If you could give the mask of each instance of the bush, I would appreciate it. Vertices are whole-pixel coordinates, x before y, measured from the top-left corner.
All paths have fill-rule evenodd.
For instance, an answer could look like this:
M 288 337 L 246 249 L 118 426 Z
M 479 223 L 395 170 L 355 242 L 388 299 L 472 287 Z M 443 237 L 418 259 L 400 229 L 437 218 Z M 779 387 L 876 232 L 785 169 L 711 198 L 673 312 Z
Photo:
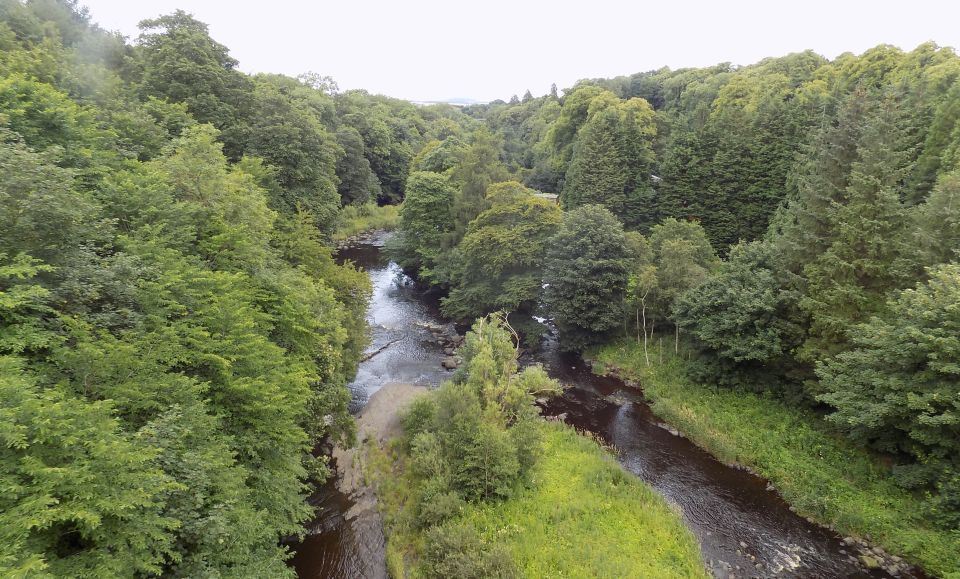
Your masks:
M 452 491 L 438 492 L 428 483 L 422 490 L 417 501 L 416 523 L 419 528 L 423 529 L 442 524 L 462 513 L 465 503 L 458 493 Z M 435 487 L 445 486 L 439 480 Z
M 437 415 L 437 406 L 432 396 L 423 396 L 414 400 L 400 418 L 400 422 L 408 445 L 412 443 L 417 434 L 424 432 L 432 428 Z
M 346 205 L 340 211 L 337 217 L 337 228 L 333 235 L 334 240 L 342 240 L 368 231 L 379 230 L 392 230 L 396 228 L 399 221 L 399 207 L 395 205 L 378 206 L 373 202 L 361 205 Z
M 448 523 L 430 529 L 426 534 L 422 571 L 426 577 L 469 579 L 505 579 L 519 576 L 516 567 L 508 552 L 500 546 L 485 547 L 474 527 L 464 523 Z

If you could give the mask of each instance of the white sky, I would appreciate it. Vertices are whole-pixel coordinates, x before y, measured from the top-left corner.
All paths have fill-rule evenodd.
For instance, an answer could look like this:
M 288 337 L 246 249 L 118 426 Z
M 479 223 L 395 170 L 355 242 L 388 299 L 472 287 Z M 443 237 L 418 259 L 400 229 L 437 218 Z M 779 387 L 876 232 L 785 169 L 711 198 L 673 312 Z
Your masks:
M 909 50 L 930 39 L 942 46 L 960 47 L 960 0 L 854 0 L 704 0 L 606 0 L 568 1 L 485 0 L 458 2 L 435 0 L 338 0 L 253 2 L 240 0 L 81 0 L 101 26 L 135 39 L 138 21 L 182 8 L 210 26 L 211 36 L 228 47 L 245 72 L 276 72 L 294 76 L 307 70 L 334 77 L 341 89 L 363 88 L 375 93 L 416 100 L 437 100 L 460 97 L 488 100 L 520 95 L 529 88 L 535 96 L 546 93 L 553 81 L 562 89 L 582 78 L 611 77 L 668 66 L 676 68 L 720 63 L 750 64 L 768 56 L 778 56 L 810 48 L 830 58 L 847 51 L 858 53 L 883 42 Z

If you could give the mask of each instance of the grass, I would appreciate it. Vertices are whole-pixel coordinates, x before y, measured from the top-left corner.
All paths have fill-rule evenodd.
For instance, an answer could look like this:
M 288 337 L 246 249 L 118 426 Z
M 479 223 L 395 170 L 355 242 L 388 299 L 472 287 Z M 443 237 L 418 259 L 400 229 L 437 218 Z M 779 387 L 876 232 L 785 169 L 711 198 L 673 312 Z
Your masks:
M 685 375 L 682 359 L 674 357 L 659 365 L 646 366 L 641 348 L 632 342 L 624 341 L 602 347 L 590 356 L 602 365 L 619 368 L 625 376 L 639 380 L 656 413 L 724 462 L 746 465 L 773 483 L 782 495 L 800 514 L 831 526 L 843 534 L 866 537 L 889 552 L 897 554 L 937 575 L 960 578 L 960 534 L 937 529 L 924 520 L 920 498 L 896 485 L 885 466 L 875 457 L 834 432 L 827 423 L 814 413 L 789 407 L 777 400 L 748 393 L 692 383 Z
M 510 551 L 523 577 L 651 577 L 666 578 L 707 577 L 695 538 L 661 496 L 621 468 L 616 461 L 593 440 L 580 435 L 568 427 L 554 423 L 543 423 L 543 453 L 534 469 L 533 484 L 506 501 L 468 505 L 459 518 L 476 528 L 485 544 L 498 544 Z M 372 464 L 380 472 L 378 493 L 389 536 L 387 552 L 388 566 L 393 577 L 417 577 L 416 562 L 423 538 L 407 523 L 403 510 L 410 497 L 410 479 L 397 471 L 403 457 L 397 463 L 383 452 Z
M 340 210 L 338 227 L 333 236 L 333 241 L 341 241 L 353 236 L 369 231 L 378 230 L 390 230 L 395 229 L 399 221 L 399 206 L 395 205 L 378 206 L 373 202 L 362 205 L 347 205 Z

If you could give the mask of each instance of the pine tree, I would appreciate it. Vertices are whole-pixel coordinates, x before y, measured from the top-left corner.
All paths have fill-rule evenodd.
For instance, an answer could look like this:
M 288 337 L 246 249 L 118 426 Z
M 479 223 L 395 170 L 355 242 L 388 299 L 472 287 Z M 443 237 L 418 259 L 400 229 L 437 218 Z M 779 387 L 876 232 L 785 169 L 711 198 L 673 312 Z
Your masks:
M 612 107 L 591 116 L 579 132 L 572 160 L 567 171 L 563 190 L 561 194 L 561 201 L 565 209 L 571 209 L 590 204 L 599 204 L 604 206 L 616 215 L 623 214 L 626 201 L 626 185 L 632 180 L 628 168 L 628 160 L 623 147 L 621 126 L 618 112 Z
M 800 306 L 811 315 L 812 323 L 803 354 L 809 360 L 822 359 L 844 349 L 847 343 L 846 333 L 851 324 L 864 320 L 882 309 L 888 291 L 904 286 L 905 278 L 901 257 L 905 255 L 904 238 L 906 212 L 900 198 L 900 189 L 908 170 L 909 149 L 905 149 L 896 103 L 888 98 L 876 105 L 865 119 L 857 149 L 857 160 L 852 162 L 846 188 L 830 204 L 826 213 L 816 216 L 824 226 L 828 244 L 823 252 L 804 267 L 809 289 Z
M 628 260 L 626 240 L 622 225 L 610 211 L 599 205 L 587 205 L 565 213 L 558 233 L 549 241 L 544 276 L 546 284 L 545 303 L 560 332 L 562 346 L 569 351 L 577 351 L 601 339 L 611 330 L 619 326 L 622 320 L 622 303 L 628 280 Z

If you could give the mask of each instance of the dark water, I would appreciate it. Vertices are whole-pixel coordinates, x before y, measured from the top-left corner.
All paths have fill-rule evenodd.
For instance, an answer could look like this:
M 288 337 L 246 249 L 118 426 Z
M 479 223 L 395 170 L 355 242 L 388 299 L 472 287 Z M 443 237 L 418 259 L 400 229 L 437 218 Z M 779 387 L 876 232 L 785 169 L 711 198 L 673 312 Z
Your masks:
M 543 413 L 553 415 L 566 413 L 566 422 L 599 435 L 618 449 L 621 463 L 678 507 L 700 543 L 704 562 L 716 577 L 768 577 L 823 578 L 890 577 L 885 572 L 864 570 L 855 560 L 856 553 L 834 533 L 795 515 L 778 495 L 766 489 L 766 482 L 748 473 L 724 465 L 686 439 L 671 433 L 644 402 L 641 392 L 614 378 L 594 376 L 579 359 L 559 353 L 551 336 L 544 341 L 542 351 L 526 357 L 525 363 L 541 362 L 552 376 L 568 386 L 563 396 L 546 403 Z M 351 386 L 354 412 L 361 408 L 371 394 L 390 381 L 438 384 L 450 375 L 439 366 L 444 353 L 430 338 L 430 332 L 417 323 L 440 323 L 435 300 L 419 292 L 411 281 L 381 257 L 382 237 L 358 247 L 342 250 L 339 257 L 352 260 L 370 273 L 375 289 L 368 316 L 372 329 L 372 352 L 389 343 L 388 348 L 361 365 L 356 381 Z M 292 564 L 301 578 L 383 576 L 383 567 L 370 568 L 370 561 L 382 562 L 384 556 L 370 557 L 371 551 L 384 548 L 381 529 L 358 529 L 344 518 L 352 503 L 330 483 L 312 498 L 321 507 L 317 518 L 308 528 L 310 535 L 297 548 Z
M 422 324 L 441 324 L 436 297 L 425 294 L 393 264 L 382 258 L 382 248 L 387 236 L 381 235 L 355 247 L 343 248 L 336 256 L 341 263 L 348 260 L 367 271 L 371 277 L 373 292 L 367 315 L 372 340 L 367 353 L 380 352 L 361 364 L 354 382 L 348 385 L 351 392 L 350 411 L 358 413 L 372 394 L 389 382 L 438 385 L 451 374 L 440 366 L 444 355 L 441 346 L 432 338 L 430 330 Z M 307 527 L 307 536 L 302 542 L 294 545 L 295 555 L 291 562 L 300 578 L 373 578 L 387 576 L 383 564 L 384 539 L 382 529 L 348 520 L 348 513 L 353 503 L 350 498 L 339 491 L 335 480 L 330 480 L 311 497 L 311 504 L 318 507 L 317 516 Z
M 724 465 L 662 422 L 644 401 L 641 392 L 627 386 L 619 379 L 593 375 L 579 358 L 560 354 L 550 340 L 539 358 L 553 377 L 574 386 L 544 406 L 544 413 L 551 415 L 566 413 L 566 422 L 596 434 L 617 449 L 623 465 L 681 509 L 685 521 L 699 540 L 704 561 L 716 577 L 724 577 L 891 577 L 884 571 L 863 569 L 855 559 L 857 553 L 832 531 L 809 522 L 790 511 L 789 506 L 774 491 L 767 491 L 767 482 L 747 472 Z

